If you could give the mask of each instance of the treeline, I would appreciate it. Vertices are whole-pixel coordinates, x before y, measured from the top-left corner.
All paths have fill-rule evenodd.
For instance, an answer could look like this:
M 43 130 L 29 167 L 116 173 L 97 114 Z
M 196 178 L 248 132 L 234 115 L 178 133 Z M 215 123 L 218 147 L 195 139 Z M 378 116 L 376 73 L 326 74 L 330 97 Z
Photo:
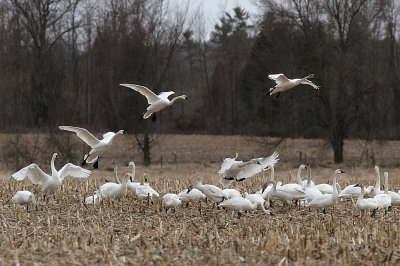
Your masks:
M 209 38 L 204 27 L 206 15 L 190 6 L 173 6 L 169 1 L 155 0 L 67 0 L 0 0 L 0 125 L 2 131 L 31 130 L 41 131 L 56 130 L 58 125 L 67 124 L 87 127 L 93 130 L 125 130 L 132 133 L 146 133 L 148 145 L 152 140 L 151 133 L 193 133 L 265 135 L 287 137 L 328 138 L 335 153 L 335 162 L 343 161 L 343 141 L 346 137 L 361 138 L 398 139 L 400 135 L 399 30 L 400 9 L 397 0 L 259 0 L 263 15 L 255 24 L 246 11 L 238 7 L 222 15 Z M 163 111 L 157 123 L 138 120 L 147 106 L 144 97 L 126 88 L 118 86 L 119 83 L 134 83 L 147 86 L 157 92 L 173 90 L 178 94 L 187 94 L 188 100 Z M 285 73 L 289 78 L 302 77 L 313 72 L 316 76 L 315 83 L 322 87 L 319 91 L 302 86 L 277 98 L 267 96 L 268 89 L 275 84 L 266 77 L 274 73 Z

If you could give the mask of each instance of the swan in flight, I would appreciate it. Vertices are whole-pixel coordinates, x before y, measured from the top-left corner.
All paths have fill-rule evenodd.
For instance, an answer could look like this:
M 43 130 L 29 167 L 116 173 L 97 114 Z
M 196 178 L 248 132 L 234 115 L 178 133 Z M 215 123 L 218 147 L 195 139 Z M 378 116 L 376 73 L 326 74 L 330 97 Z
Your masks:
M 162 198 L 162 205 L 165 209 L 167 213 L 168 209 L 173 208 L 175 211 L 175 208 L 179 206 L 182 203 L 177 194 L 171 193 L 166 193 Z
M 324 194 L 316 197 L 308 203 L 307 202 L 306 207 L 313 208 L 323 209 L 323 213 L 325 214 L 325 209 L 334 205 L 335 205 L 338 197 L 338 192 L 337 188 L 336 175 L 346 173 L 340 169 L 336 169 L 333 175 L 332 181 L 333 187 L 333 193 L 331 194 Z
M 95 137 L 89 132 L 86 129 L 77 127 L 69 126 L 59 126 L 59 129 L 76 133 L 78 137 L 91 147 L 89 154 L 85 154 L 83 159 L 82 166 L 87 164 L 94 163 L 93 166 L 97 170 L 98 166 L 99 157 L 107 151 L 111 146 L 115 137 L 121 134 L 125 134 L 123 130 L 119 130 L 117 133 L 112 132 L 108 132 L 103 135 L 103 139 L 100 140 Z
M 147 112 L 143 114 L 143 119 L 146 119 L 152 115 L 153 115 L 152 120 L 156 122 L 156 118 L 155 113 L 158 112 L 168 106 L 172 105 L 176 100 L 181 99 L 185 100 L 187 99 L 186 95 L 183 95 L 175 97 L 171 100 L 167 98 L 175 92 L 171 91 L 167 92 L 162 92 L 158 95 L 157 95 L 149 89 L 146 87 L 138 85 L 132 84 L 119 84 L 119 85 L 127 87 L 136 91 L 146 97 L 149 105 L 147 109 Z
M 303 78 L 299 79 L 289 79 L 283 74 L 271 74 L 267 76 L 269 77 L 268 78 L 275 81 L 276 82 L 276 86 L 270 89 L 269 93 L 270 95 L 277 94 L 277 97 L 279 97 L 280 93 L 288 90 L 292 88 L 301 84 L 308 85 L 312 86 L 315 89 L 319 89 L 319 87 L 307 79 L 312 78 L 316 77 L 315 76 L 314 74 L 311 74 Z
M 229 199 L 222 202 L 217 205 L 220 207 L 222 207 L 238 211 L 239 218 L 240 216 L 242 211 L 249 211 L 257 209 L 259 207 L 262 209 L 265 214 L 265 215 L 269 215 L 272 213 L 270 211 L 265 209 L 263 205 L 259 202 L 252 203 L 248 199 L 240 197 L 234 197 L 236 198 Z
M 278 158 L 279 154 L 275 151 L 273 154 L 267 157 L 263 157 L 252 159 L 246 162 L 240 161 L 236 161 L 238 154 L 233 158 L 225 158 L 222 165 L 220 170 L 217 172 L 220 176 L 220 183 L 225 187 L 229 186 L 232 182 L 237 181 L 243 181 L 250 177 L 255 175 L 274 166 L 278 162 Z
M 194 180 L 193 181 L 193 188 L 196 188 L 202 192 L 207 198 L 216 203 L 220 203 L 226 199 L 226 195 L 224 193 L 222 189 L 216 186 L 208 184 L 203 184 L 204 177 L 199 177 Z
M 38 184 L 42 186 L 42 192 L 44 193 L 44 197 L 49 194 L 53 194 L 60 188 L 63 181 L 65 177 L 70 176 L 78 178 L 88 178 L 92 172 L 88 170 L 75 165 L 71 163 L 66 164 L 58 172 L 56 169 L 54 163 L 57 153 L 54 153 L 51 160 L 51 176 L 45 173 L 35 164 L 31 164 L 23 168 L 11 176 L 18 181 L 24 180 L 27 176 L 33 184 Z
M 376 210 L 379 208 L 379 205 L 376 199 L 374 198 L 368 198 L 364 199 L 365 189 L 363 185 L 361 184 L 357 184 L 353 186 L 356 188 L 360 188 L 360 192 L 361 191 L 359 195 L 356 203 L 356 207 L 361 210 L 372 210 L 372 212 L 371 217 L 375 217 Z
M 34 195 L 34 194 L 29 191 L 25 191 L 25 190 L 23 191 L 17 191 L 13 196 L 11 200 L 14 204 L 21 205 L 26 205 L 26 209 L 28 212 L 28 208 L 29 204 L 33 204 L 37 206 L 37 204 L 38 204 Z

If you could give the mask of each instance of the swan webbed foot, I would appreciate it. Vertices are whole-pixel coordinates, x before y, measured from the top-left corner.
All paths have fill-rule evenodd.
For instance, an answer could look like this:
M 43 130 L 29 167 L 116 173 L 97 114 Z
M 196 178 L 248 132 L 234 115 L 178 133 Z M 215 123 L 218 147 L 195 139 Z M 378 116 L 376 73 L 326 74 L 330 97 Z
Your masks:
M 155 122 L 157 121 L 157 118 L 155 114 L 153 114 L 152 117 L 152 121 Z
M 99 157 L 93 165 L 94 169 L 98 169 L 98 167 Z

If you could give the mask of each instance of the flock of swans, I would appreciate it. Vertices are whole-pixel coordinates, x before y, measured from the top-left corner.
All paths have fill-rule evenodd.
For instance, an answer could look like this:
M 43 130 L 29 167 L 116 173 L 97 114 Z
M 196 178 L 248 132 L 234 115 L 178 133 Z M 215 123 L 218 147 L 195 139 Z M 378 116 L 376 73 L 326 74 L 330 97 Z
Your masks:
M 322 209 L 323 210 L 336 204 L 338 198 L 343 197 L 357 198 L 356 206 L 363 210 L 367 209 L 372 210 L 374 216 L 377 209 L 387 209 L 392 205 L 400 204 L 400 196 L 396 193 L 387 190 L 388 175 L 385 171 L 385 191 L 381 191 L 378 176 L 376 186 L 366 188 L 361 184 L 355 184 L 347 187 L 339 192 L 335 176 L 345 173 L 338 168 L 333 174 L 332 185 L 326 184 L 314 185 L 310 173 L 307 180 L 301 180 L 301 171 L 307 169 L 307 165 L 300 165 L 297 174 L 298 183 L 284 184 L 274 181 L 274 167 L 278 160 L 279 153 L 275 152 L 267 157 L 255 158 L 245 162 L 237 160 L 238 154 L 233 158 L 225 158 L 219 171 L 220 183 L 223 188 L 210 184 L 203 184 L 203 178 L 199 177 L 193 180 L 191 185 L 177 194 L 173 193 L 165 193 L 162 198 L 162 205 L 166 210 L 177 207 L 183 203 L 188 204 L 193 202 L 210 200 L 220 207 L 234 210 L 240 212 L 261 209 L 267 216 L 271 214 L 270 205 L 271 200 L 280 200 L 288 204 L 297 202 L 305 207 Z M 90 176 L 91 171 L 81 167 L 91 163 L 96 170 L 99 166 L 99 158 L 110 149 L 115 138 L 119 135 L 124 134 L 123 130 L 105 133 L 102 139 L 97 138 L 84 128 L 69 126 L 60 126 L 59 130 L 73 132 L 91 148 L 88 154 L 84 154 L 81 166 L 69 163 L 57 171 L 54 165 L 57 153 L 53 154 L 51 161 L 51 175 L 45 173 L 38 165 L 33 163 L 23 168 L 12 175 L 15 180 L 21 181 L 27 178 L 34 184 L 42 186 L 43 200 L 46 200 L 46 196 L 57 192 L 61 186 L 64 179 L 69 176 L 85 180 Z M 97 204 L 106 198 L 115 200 L 126 196 L 129 191 L 135 192 L 137 199 L 150 201 L 161 196 L 152 188 L 144 175 L 141 182 L 133 182 L 135 177 L 135 162 L 129 162 L 132 172 L 127 172 L 119 179 L 116 170 L 116 182 L 106 182 L 98 187 L 94 194 L 85 198 L 85 204 Z M 147 88 L 143 86 L 132 84 L 119 84 L 134 90 L 145 96 L 149 105 L 143 116 L 143 120 L 151 117 L 153 121 L 157 120 L 155 114 L 166 107 L 171 105 L 178 99 L 188 99 L 184 94 L 171 100 L 167 98 L 175 92 L 161 92 L 158 96 Z M 269 181 L 261 186 L 261 190 L 256 193 L 242 193 L 235 189 L 228 187 L 234 182 L 240 182 L 267 170 L 271 170 L 271 177 Z M 274 74 L 267 76 L 276 82 L 276 86 L 269 91 L 269 95 L 279 94 L 301 84 L 309 85 L 316 89 L 320 88 L 309 80 L 313 74 L 301 79 L 289 79 L 283 74 Z M 16 192 L 11 201 L 16 204 L 26 205 L 28 211 L 28 204 L 39 204 L 32 192 L 24 190 Z M 373 192 L 373 198 L 364 199 L 364 195 Z M 379 175 L 379 170 L 376 166 L 377 176 Z

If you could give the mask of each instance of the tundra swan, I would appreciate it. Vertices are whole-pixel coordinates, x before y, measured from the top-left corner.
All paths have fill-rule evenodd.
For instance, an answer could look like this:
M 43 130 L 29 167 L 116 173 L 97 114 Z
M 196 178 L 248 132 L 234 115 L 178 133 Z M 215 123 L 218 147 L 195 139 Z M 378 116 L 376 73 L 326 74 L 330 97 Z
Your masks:
M 356 184 L 352 184 L 347 186 L 339 193 L 338 198 L 358 198 L 360 195 L 362 190 L 360 186 L 356 186 Z M 364 187 L 364 195 L 367 194 L 371 193 L 371 192 L 374 187 L 375 186 L 373 186 Z
M 386 174 L 385 177 L 385 181 L 384 192 L 380 194 L 375 195 L 374 198 L 377 202 L 379 206 L 378 208 L 381 209 L 385 209 L 385 214 L 386 214 L 388 209 L 391 205 L 391 197 L 388 193 L 388 174 Z
M 269 181 L 263 185 L 263 193 L 270 183 L 274 184 L 270 192 L 270 198 L 276 198 L 284 202 L 291 202 L 295 200 L 297 200 L 304 199 L 306 195 L 304 194 L 304 190 L 300 187 L 290 186 L 284 187 L 284 185 L 280 186 L 277 189 L 277 185 L 275 181 Z
M 178 194 L 179 199 L 184 203 L 188 204 L 190 202 L 201 201 L 205 201 L 207 197 L 199 190 L 195 188 L 190 189 L 192 190 L 186 189 L 182 191 Z
M 186 95 L 183 95 L 175 97 L 171 100 L 167 98 L 175 92 L 171 91 L 167 92 L 162 92 L 158 95 L 157 95 L 149 89 L 146 87 L 138 85 L 132 84 L 119 84 L 119 85 L 127 87 L 136 91 L 146 97 L 149 105 L 147 109 L 146 113 L 144 113 L 143 118 L 146 119 L 152 115 L 153 115 L 152 120 L 156 122 L 156 118 L 155 113 L 158 112 L 168 106 L 172 105 L 176 100 L 181 99 L 185 100 L 187 99 Z
M 223 189 L 223 193 L 224 193 L 226 199 L 230 199 L 236 197 L 242 197 L 241 193 L 237 190 L 235 189 L 231 189 L 227 188 L 229 189 Z
M 370 198 L 364 199 L 365 190 L 363 185 L 361 184 L 357 184 L 353 187 L 360 188 L 360 192 L 361 191 L 359 195 L 356 203 L 356 207 L 361 210 L 372 210 L 371 218 L 372 217 L 374 217 L 377 209 L 379 208 L 379 205 L 375 198 Z
M 309 78 L 315 78 L 314 74 L 311 74 L 303 78 L 299 79 L 289 79 L 283 74 L 271 74 L 267 76 L 269 77 L 268 78 L 275 81 L 276 85 L 275 87 L 271 88 L 270 87 L 269 93 L 270 95 L 277 94 L 277 97 L 279 97 L 280 93 L 288 90 L 292 88 L 301 84 L 308 85 L 312 86 L 315 90 L 320 88 L 309 80 Z
M 136 188 L 140 186 L 140 182 L 133 182 L 133 181 L 135 177 L 136 171 L 136 167 L 134 162 L 132 161 L 128 163 L 128 166 L 132 167 L 132 169 L 131 178 L 128 180 L 127 185 L 128 189 L 136 193 Z
M 265 206 L 266 201 L 263 197 L 262 194 L 250 194 L 246 192 L 245 192 L 243 196 L 243 197 L 247 199 L 252 203 L 254 204 L 255 203 L 259 203 L 263 205 L 261 206 Z
M 224 194 L 222 189 L 216 186 L 208 184 L 203 184 L 204 177 L 199 177 L 194 180 L 193 181 L 193 187 L 196 188 L 202 192 L 207 198 L 216 203 L 220 203 L 226 199 L 226 195 Z
M 391 206 L 396 206 L 400 205 L 400 195 L 395 192 L 391 191 L 388 190 L 389 189 L 388 176 L 388 172 L 384 172 L 384 177 L 385 185 L 384 183 L 385 189 L 385 194 L 387 190 L 387 193 L 391 199 Z
M 266 215 L 272 214 L 270 212 L 270 211 L 265 209 L 263 205 L 259 202 L 255 203 L 251 203 L 248 199 L 240 197 L 234 197 L 236 198 L 229 199 L 222 202 L 217 205 L 220 207 L 222 207 L 238 211 L 239 217 L 242 211 L 248 211 L 257 209 L 260 205 L 260 207 Z
M 36 205 L 38 204 L 34 195 L 34 194 L 29 191 L 23 190 L 25 191 L 17 191 L 13 196 L 11 200 L 14 204 L 21 205 L 26 205 L 26 209 L 28 212 L 28 208 L 29 204 L 33 204 Z
M 273 166 L 278 162 L 278 158 L 279 154 L 275 151 L 273 154 L 267 157 L 263 157 L 252 159 L 246 162 L 240 161 L 236 161 L 238 154 L 233 158 L 225 158 L 222 165 L 220 170 L 217 172 L 220 176 L 220 183 L 225 187 L 230 185 L 234 181 L 243 181 L 248 178 L 261 172 L 268 169 Z
M 385 192 L 380 189 L 380 174 L 379 167 L 377 166 L 375 166 L 375 175 L 376 181 L 375 186 L 372 191 L 372 195 L 375 196 L 379 194 L 383 194 Z
M 82 166 L 93 163 L 93 167 L 97 170 L 98 166 L 99 157 L 107 151 L 111 146 L 115 137 L 121 134 L 125 134 L 123 130 L 119 130 L 117 133 L 112 132 L 108 132 L 103 135 L 103 139 L 100 140 L 95 137 L 89 132 L 86 129 L 77 127 L 67 126 L 59 126 L 59 129 L 76 133 L 78 137 L 91 147 L 90 153 L 84 155 L 82 163 Z
M 167 213 L 168 209 L 172 208 L 174 209 L 182 203 L 177 194 L 171 193 L 166 193 L 162 198 L 162 205 L 165 209 Z
M 152 201 L 154 197 L 158 198 L 159 197 L 159 193 L 152 188 L 147 181 L 146 177 L 146 173 L 144 173 L 142 177 L 142 181 L 140 185 L 137 187 L 135 192 L 137 197 L 140 199 L 149 199 Z
M 336 175 L 339 174 L 346 173 L 340 169 L 336 169 L 333 175 L 332 181 L 333 187 L 333 193 L 331 194 L 324 194 L 317 197 L 316 197 L 307 204 L 306 203 L 306 207 L 315 208 L 321 209 L 322 207 L 324 214 L 326 208 L 335 205 L 337 200 L 338 194 L 336 178 Z
M 12 177 L 19 181 L 24 180 L 27 176 L 33 184 L 38 184 L 42 186 L 42 191 L 44 194 L 44 196 L 55 193 L 61 186 L 62 182 L 66 176 L 70 176 L 78 178 L 87 178 L 91 173 L 91 171 L 82 168 L 71 163 L 66 164 L 58 172 L 54 165 L 55 158 L 57 157 L 57 153 L 54 153 L 51 160 L 51 176 L 45 173 L 35 164 L 31 164 L 23 168 L 17 172 L 12 175 Z
M 311 172 L 309 168 L 308 171 L 308 177 L 307 182 L 304 189 L 306 196 L 306 198 L 305 198 L 308 203 L 313 200 L 313 199 L 322 195 L 322 194 L 316 187 L 315 189 L 315 184 L 312 184 L 311 177 Z
M 108 182 L 102 185 L 96 192 L 94 198 L 96 204 L 96 199 L 99 199 L 99 201 L 105 198 L 119 199 L 125 197 L 127 193 L 127 183 L 131 177 L 130 173 L 125 173 L 121 181 L 121 183 Z

